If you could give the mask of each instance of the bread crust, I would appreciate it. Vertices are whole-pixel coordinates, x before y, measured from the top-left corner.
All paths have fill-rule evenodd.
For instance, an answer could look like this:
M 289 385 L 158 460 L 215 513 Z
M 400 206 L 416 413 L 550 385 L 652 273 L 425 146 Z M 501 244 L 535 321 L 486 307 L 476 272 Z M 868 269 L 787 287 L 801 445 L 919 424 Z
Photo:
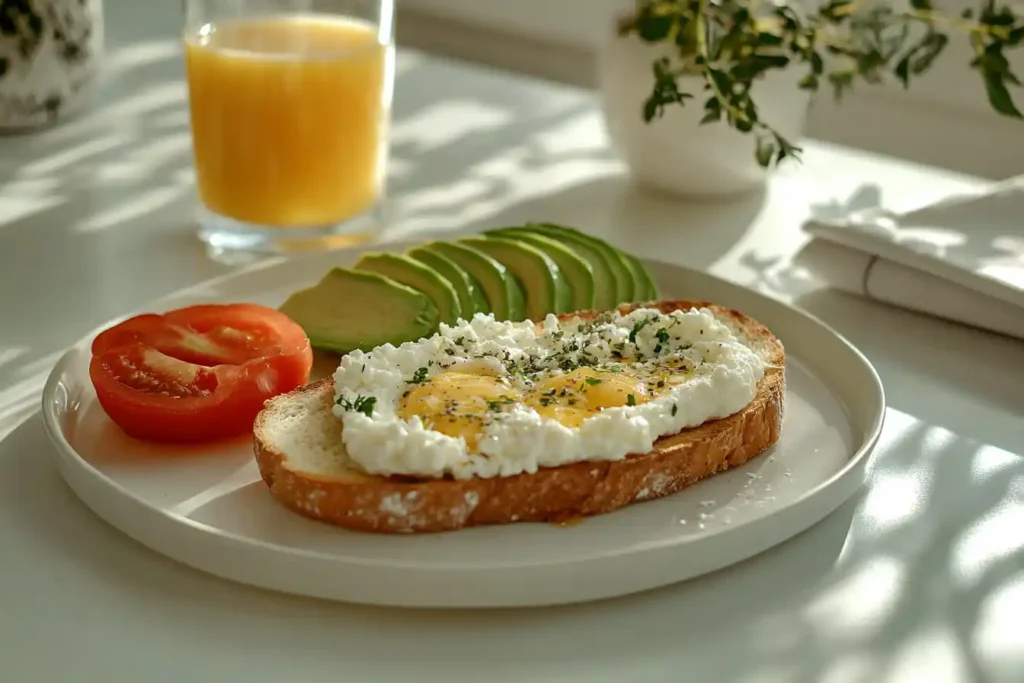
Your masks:
M 449 531 L 472 526 L 528 522 L 563 522 L 613 511 L 633 503 L 669 496 L 706 477 L 740 465 L 762 453 L 779 439 L 784 411 L 784 351 L 781 343 L 766 327 L 739 312 L 702 301 L 667 301 L 644 305 L 666 312 L 707 306 L 745 336 L 770 365 L 759 384 L 754 399 L 738 413 L 659 439 L 649 453 L 629 455 L 621 461 L 580 462 L 509 477 L 423 480 L 365 475 L 354 471 L 345 476 L 329 477 L 296 470 L 271 440 L 268 426 L 281 402 L 301 398 L 310 399 L 336 431 L 336 443 L 341 444 L 341 424 L 331 413 L 334 398 L 333 383 L 330 377 L 269 401 L 254 426 L 254 449 L 260 472 L 271 493 L 290 509 L 308 517 L 358 531 L 382 533 L 423 533 Z M 562 315 L 589 317 L 597 312 Z M 622 306 L 619 310 L 626 312 L 633 306 Z

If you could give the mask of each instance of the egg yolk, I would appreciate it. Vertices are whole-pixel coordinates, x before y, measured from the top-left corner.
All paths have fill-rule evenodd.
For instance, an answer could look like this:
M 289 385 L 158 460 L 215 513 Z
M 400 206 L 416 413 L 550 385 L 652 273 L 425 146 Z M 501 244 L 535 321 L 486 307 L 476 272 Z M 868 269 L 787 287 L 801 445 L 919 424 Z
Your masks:
M 414 385 L 405 393 L 399 406 L 399 416 L 407 420 L 417 414 L 429 428 L 454 438 L 463 438 L 469 450 L 475 451 L 487 416 L 507 409 L 521 400 L 516 391 L 503 380 L 491 375 L 452 371 L 439 374 L 421 383 Z
M 485 371 L 451 370 L 410 386 L 401 399 L 398 412 L 400 417 L 406 420 L 418 415 L 427 427 L 454 438 L 462 438 L 470 451 L 476 451 L 484 428 L 493 415 L 510 410 L 517 404 L 525 404 L 544 417 L 555 420 L 568 428 L 577 428 L 587 419 L 609 408 L 640 405 L 671 389 L 671 377 L 680 373 L 669 368 L 661 368 L 662 372 L 637 374 L 635 369 L 624 368 L 617 372 L 584 367 L 564 374 L 552 376 L 537 382 L 525 397 L 505 379 Z
M 541 415 L 553 419 L 570 428 L 578 427 L 583 421 L 607 408 L 635 405 L 639 405 L 649 400 L 649 393 L 643 380 L 626 372 L 614 372 L 600 371 L 589 368 L 580 368 L 569 373 L 553 376 L 536 384 L 526 402 Z

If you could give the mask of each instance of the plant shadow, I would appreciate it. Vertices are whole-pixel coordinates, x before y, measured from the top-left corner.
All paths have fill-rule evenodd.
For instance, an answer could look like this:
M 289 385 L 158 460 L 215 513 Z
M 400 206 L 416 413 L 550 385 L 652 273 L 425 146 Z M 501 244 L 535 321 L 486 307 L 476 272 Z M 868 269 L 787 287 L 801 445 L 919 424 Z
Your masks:
M 1007 365 L 1024 368 L 1024 346 L 1019 341 L 885 305 L 832 289 L 819 289 L 796 297 L 792 303 L 824 321 L 861 350 L 874 364 L 882 379 L 888 405 L 928 422 L 1008 450 L 1019 448 L 1019 424 L 1023 408 L 1019 377 L 1007 370 Z M 970 363 L 959 361 L 967 355 L 972 359 Z M 901 381 L 890 381 L 897 374 Z
M 904 416 L 891 419 L 872 470 L 873 483 L 809 530 L 752 559 L 687 582 L 630 596 L 574 606 L 503 610 L 408 610 L 349 605 L 280 595 L 207 576 L 144 549 L 94 517 L 59 479 L 37 414 L 13 431 L 0 452 L 0 533 L 32 540 L 5 562 L 6 578 L 27 585 L 42 571 L 55 586 L 73 582 L 85 602 L 102 601 L 114 634 L 161 625 L 161 643 L 176 642 L 175 648 L 155 649 L 145 638 L 139 642 L 155 671 L 181 656 L 198 656 L 214 643 L 224 669 L 248 666 L 257 657 L 266 676 L 285 675 L 302 661 L 309 676 L 328 675 L 341 657 L 351 678 L 400 680 L 410 670 L 451 681 L 548 679 L 569 681 L 583 661 L 612 680 L 661 681 L 686 668 L 696 680 L 755 680 L 771 671 L 788 683 L 812 683 L 836 675 L 851 647 L 859 652 L 865 680 L 897 679 L 909 653 L 937 622 L 967 680 L 1012 680 L 991 677 L 997 665 L 971 648 L 986 617 L 981 611 L 987 600 L 1016 581 L 1019 573 L 1014 547 L 1006 543 L 982 547 L 965 557 L 962 547 L 981 524 L 1008 523 L 1013 506 L 1014 484 L 1024 473 L 1024 459 L 992 452 L 967 439 L 945 438 L 941 448 L 926 445 L 938 438 L 934 428 Z M 8 616 L 30 627 L 42 618 L 37 601 L 16 601 L 8 606 Z M 40 665 L 37 651 L 21 651 L 13 659 L 14 669 L 29 672 Z M 94 653 L 74 661 L 77 671 L 110 670 Z M 95 652 L 103 635 L 86 629 L 77 636 L 81 650 Z M 472 652 L 452 657 L 452 643 L 463 641 L 475 633 Z M 282 628 L 298 622 L 319 624 L 311 629 Z M 948 497 L 966 485 L 972 488 L 971 496 Z

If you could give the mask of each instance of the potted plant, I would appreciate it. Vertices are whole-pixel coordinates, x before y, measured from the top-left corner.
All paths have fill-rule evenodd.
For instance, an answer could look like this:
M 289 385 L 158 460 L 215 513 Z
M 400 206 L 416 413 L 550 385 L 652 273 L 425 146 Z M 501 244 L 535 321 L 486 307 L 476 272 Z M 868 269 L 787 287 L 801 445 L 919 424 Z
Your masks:
M 1019 84 L 1004 54 L 1024 41 L 1024 20 L 1008 7 L 983 0 L 981 8 L 950 17 L 934 10 L 931 0 L 911 0 L 904 7 L 888 2 L 859 3 L 854 0 L 825 0 L 813 10 L 796 3 L 737 0 L 638 0 L 632 12 L 622 18 L 600 57 L 599 78 L 606 125 L 612 141 L 639 182 L 683 195 L 727 195 L 748 191 L 764 184 L 768 170 L 787 159 L 799 159 L 799 144 L 812 94 L 826 87 L 839 99 L 858 81 L 870 84 L 894 81 L 908 88 L 914 78 L 928 70 L 950 41 L 949 31 L 959 31 L 968 40 L 974 54 L 969 66 L 982 77 L 991 106 L 1000 114 L 1021 118 L 1008 89 Z
M 97 75 L 99 56 L 103 46 L 102 0 L 1 0 L 0 5 L 0 130 L 23 130 L 47 125 L 78 110 L 87 101 Z

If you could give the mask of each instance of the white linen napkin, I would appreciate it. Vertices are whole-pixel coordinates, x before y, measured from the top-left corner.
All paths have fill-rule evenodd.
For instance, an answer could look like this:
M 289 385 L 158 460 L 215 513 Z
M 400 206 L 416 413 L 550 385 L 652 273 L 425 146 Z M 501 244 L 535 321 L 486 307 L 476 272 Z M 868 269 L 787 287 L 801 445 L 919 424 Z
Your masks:
M 899 214 L 878 208 L 854 212 L 835 220 L 810 219 L 803 227 L 813 238 L 794 260 L 833 287 L 901 307 L 1024 339 L 1024 175 L 998 183 L 980 193 L 951 197 L 924 207 Z

